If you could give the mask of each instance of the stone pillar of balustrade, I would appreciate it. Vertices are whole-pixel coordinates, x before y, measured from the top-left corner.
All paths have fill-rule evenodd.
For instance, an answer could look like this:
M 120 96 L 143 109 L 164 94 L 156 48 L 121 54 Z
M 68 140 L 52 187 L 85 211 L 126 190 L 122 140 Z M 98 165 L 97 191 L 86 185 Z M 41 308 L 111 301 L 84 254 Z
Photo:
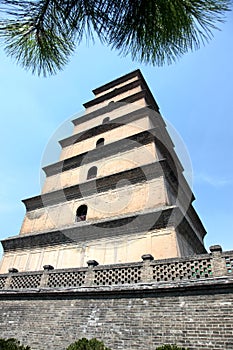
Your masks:
M 209 248 L 211 253 L 212 266 L 213 276 L 216 277 L 226 276 L 227 274 L 227 270 L 225 258 L 222 255 L 222 247 L 219 245 L 214 245 Z

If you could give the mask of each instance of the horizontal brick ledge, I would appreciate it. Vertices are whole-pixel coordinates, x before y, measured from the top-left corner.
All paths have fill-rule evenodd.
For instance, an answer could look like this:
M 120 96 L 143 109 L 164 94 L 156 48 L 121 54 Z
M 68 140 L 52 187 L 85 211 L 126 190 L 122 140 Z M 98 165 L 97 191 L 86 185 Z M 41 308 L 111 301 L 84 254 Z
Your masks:
M 75 125 L 79 125 L 96 117 L 102 115 L 104 119 L 105 114 L 122 107 L 125 104 L 127 104 L 135 102 L 143 98 L 144 98 L 148 101 L 146 109 L 147 108 L 153 111 L 155 111 L 159 113 L 158 108 L 151 103 L 153 102 L 149 100 L 147 92 L 143 90 L 118 101 L 112 104 L 107 105 L 91 112 L 89 113 L 84 114 L 73 120 L 72 119 L 72 123 Z
M 51 176 L 71 169 L 79 167 L 80 165 L 87 164 L 91 162 L 111 156 L 121 152 L 124 152 L 136 147 L 140 147 L 140 145 L 145 145 L 154 140 L 154 133 L 157 132 L 155 128 L 149 131 L 145 131 L 111 143 L 107 144 L 95 149 L 83 153 L 76 156 L 65 159 L 62 161 L 57 162 L 44 167 L 43 169 L 47 176 Z M 135 143 L 132 141 L 136 141 Z
M 112 81 L 97 88 L 93 90 L 93 93 L 96 95 L 108 90 L 121 83 L 126 82 L 134 77 L 141 81 L 141 84 L 143 88 L 147 93 L 149 95 L 152 102 L 153 106 L 155 106 L 158 111 L 159 109 L 159 108 L 148 86 L 148 85 L 141 72 L 139 69 L 136 70 L 127 74 Z
M 104 124 L 101 124 L 85 131 L 75 134 L 59 141 L 60 144 L 63 148 L 91 137 L 96 136 L 105 132 L 122 126 L 130 122 L 141 118 L 142 117 L 147 116 L 147 115 L 152 118 L 156 112 L 154 112 L 145 107 L 143 107 L 139 109 L 109 121 Z
M 101 87 L 96 88 L 92 90 L 95 95 L 96 95 L 105 91 L 115 86 L 123 83 L 135 77 L 139 78 L 144 79 L 139 69 L 137 69 L 113 80 L 112 81 L 100 86 Z
M 116 183 L 118 187 L 123 187 L 125 183 L 119 181 L 123 179 L 126 179 L 132 182 L 132 184 L 140 183 L 140 182 L 152 179 L 169 173 L 169 168 L 166 164 L 166 160 L 165 159 L 143 166 L 127 170 L 114 174 L 91 180 L 86 181 L 83 183 L 68 187 L 41 195 L 22 200 L 26 207 L 27 211 L 29 211 L 48 206 L 71 200 L 96 193 L 96 191 L 103 192 L 116 188 Z
M 141 79 L 139 77 L 138 79 L 134 81 L 117 88 L 117 87 L 113 90 L 107 93 L 93 99 L 83 104 L 84 107 L 87 108 L 94 106 L 100 103 L 115 97 L 125 92 L 128 92 L 133 89 L 139 86 L 142 86 L 143 84 Z
M 152 211 L 145 213 L 130 214 L 130 215 L 117 218 L 109 218 L 106 220 L 99 220 L 90 222 L 86 221 L 84 225 L 80 225 L 76 223 L 69 227 L 63 228 L 56 230 L 17 236 L 5 239 L 1 241 L 5 252 L 8 251 L 12 251 L 20 249 L 28 249 L 34 247 L 41 247 L 65 244 L 75 244 L 90 240 L 104 238 L 110 236 L 120 236 L 128 234 L 134 234 L 138 232 L 144 232 L 145 230 L 144 226 L 146 225 L 146 229 L 162 228 L 166 227 L 168 220 L 172 221 L 172 217 L 175 221 L 175 215 L 181 215 L 180 209 L 173 207 L 166 207 L 162 209 Z M 135 221 L 139 216 L 140 220 Z M 138 221 L 140 221 L 140 226 L 138 225 Z M 148 222 L 151 224 L 148 227 Z
M 117 237 L 134 234 L 142 232 L 147 232 L 151 230 L 165 228 L 174 225 L 183 218 L 179 226 L 185 231 L 191 229 L 189 223 L 183 215 L 179 208 L 175 206 L 168 206 L 155 210 L 122 216 L 118 218 L 109 218 L 106 220 L 99 220 L 90 222 L 86 221 L 84 225 L 80 225 L 76 223 L 69 227 L 63 228 L 56 230 L 17 236 L 10 238 L 1 241 L 5 252 L 23 249 L 30 249 L 34 247 L 39 247 L 54 246 L 62 244 L 75 244 L 103 238 L 116 236 Z M 195 236 L 194 237 L 196 246 L 200 245 L 199 239 Z M 199 252 L 205 253 L 205 249 Z
M 232 290 L 233 284 L 233 279 L 229 277 L 222 277 L 218 278 L 213 278 L 206 280 L 165 283 L 140 283 L 133 285 L 99 286 L 91 287 L 69 288 L 39 288 L 12 290 L 0 290 L 0 299 L 17 298 L 26 298 L 30 297 L 37 298 L 45 297 L 56 298 L 72 296 L 77 297 L 77 296 L 86 298 L 90 296 L 97 296 L 102 295 L 119 298 L 119 296 L 125 297 L 123 296 L 129 295 L 136 298 L 146 297 L 154 296 L 157 294 L 175 294 L 178 292 L 182 292 L 183 296 L 185 294 L 191 295 L 216 294 L 216 293 L 223 294 Z

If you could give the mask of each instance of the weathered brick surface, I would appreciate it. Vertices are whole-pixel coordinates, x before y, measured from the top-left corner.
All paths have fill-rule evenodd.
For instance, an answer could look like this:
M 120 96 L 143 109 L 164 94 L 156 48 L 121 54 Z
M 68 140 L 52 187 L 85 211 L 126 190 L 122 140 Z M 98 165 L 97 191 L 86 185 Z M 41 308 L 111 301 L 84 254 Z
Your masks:
M 57 350 L 65 350 L 70 343 L 81 337 L 91 338 L 96 337 L 103 340 L 112 350 L 137 350 L 141 349 L 154 350 L 156 346 L 165 343 L 176 343 L 191 350 L 204 349 L 208 350 L 233 349 L 233 251 L 223 252 L 220 246 L 210 246 L 211 254 L 198 255 L 185 258 L 179 258 L 156 260 L 150 254 L 144 254 L 141 262 L 105 265 L 99 265 L 95 260 L 89 260 L 87 268 L 65 269 L 56 270 L 50 265 L 44 266 L 44 271 L 20 272 L 11 267 L 8 274 L 0 275 L 0 303 L 1 307 L 0 326 L 0 337 L 15 337 L 19 339 L 25 344 L 30 344 L 33 350 L 42 350 L 46 349 Z
M 227 349 L 233 349 L 233 282 L 230 278 L 204 283 L 192 283 L 168 285 L 162 288 L 152 288 L 148 285 L 135 289 L 135 286 L 124 288 L 101 288 L 86 292 L 77 290 L 61 292 L 50 291 L 10 294 L 1 294 L 1 304 L 0 329 L 1 337 L 17 337 L 26 344 L 30 344 L 33 350 L 63 350 L 74 340 L 84 336 L 89 338 L 94 337 L 101 339 L 112 349 L 137 350 L 141 349 L 154 350 L 157 345 L 164 343 L 176 343 L 187 347 L 191 350 L 204 349 L 218 350 Z

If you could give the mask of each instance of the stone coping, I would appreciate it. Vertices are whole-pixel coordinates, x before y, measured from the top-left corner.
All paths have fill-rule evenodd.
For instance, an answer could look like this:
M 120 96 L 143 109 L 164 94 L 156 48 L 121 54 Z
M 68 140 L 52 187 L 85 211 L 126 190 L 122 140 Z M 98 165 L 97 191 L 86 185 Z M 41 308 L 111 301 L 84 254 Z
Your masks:
M 178 292 L 182 292 L 182 294 L 189 293 L 197 295 L 199 291 L 202 295 L 205 290 L 208 294 L 225 293 L 233 288 L 233 278 L 229 276 L 214 278 L 207 280 L 175 282 L 171 283 L 143 283 L 131 285 L 87 287 L 77 288 L 51 288 L 53 289 L 45 288 L 40 288 L 24 289 L 12 290 L 8 289 L 0 290 L 0 298 L 20 297 L 27 297 L 32 296 L 33 298 L 37 297 L 48 296 L 51 298 L 53 295 L 55 298 L 64 296 L 64 298 L 75 296 L 83 297 L 96 296 L 99 294 L 112 297 L 115 293 L 116 298 L 122 297 L 128 295 L 132 298 L 132 292 L 135 297 L 155 296 L 157 294 L 171 293 L 175 294 Z

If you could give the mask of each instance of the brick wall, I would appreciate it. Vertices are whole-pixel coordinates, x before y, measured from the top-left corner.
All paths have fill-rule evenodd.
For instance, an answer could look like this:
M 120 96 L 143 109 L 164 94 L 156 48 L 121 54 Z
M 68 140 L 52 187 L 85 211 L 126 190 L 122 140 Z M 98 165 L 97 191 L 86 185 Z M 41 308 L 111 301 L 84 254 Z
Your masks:
M 164 261 L 151 260 L 151 256 L 145 256 L 142 263 L 120 265 L 116 266 L 96 266 L 95 262 L 91 261 L 88 268 L 64 271 L 49 270 L 48 265 L 39 277 L 30 277 L 29 273 L 18 273 L 14 272 L 5 276 L 1 275 L 2 287 L 0 294 L 1 311 L 0 318 L 0 337 L 15 337 L 27 344 L 31 345 L 33 350 L 63 350 L 72 342 L 81 337 L 96 337 L 102 340 L 114 350 L 122 349 L 127 350 L 155 350 L 156 346 L 163 343 L 175 343 L 187 347 L 191 350 L 202 349 L 233 349 L 233 275 L 232 271 L 233 259 L 233 252 L 222 253 L 214 248 L 211 254 L 190 259 L 171 259 Z M 78 283 L 76 288 L 69 275 L 72 271 L 72 277 L 79 272 Z M 175 277 L 178 268 L 183 269 L 179 274 Z M 204 276 L 201 269 L 205 265 L 204 270 L 206 274 Z M 121 284 L 116 283 L 116 274 Z M 85 272 L 86 278 L 79 275 Z M 36 283 L 37 279 L 40 283 L 39 288 Z M 138 271 L 141 270 L 140 279 Z M 127 280 L 128 275 L 132 276 Z

